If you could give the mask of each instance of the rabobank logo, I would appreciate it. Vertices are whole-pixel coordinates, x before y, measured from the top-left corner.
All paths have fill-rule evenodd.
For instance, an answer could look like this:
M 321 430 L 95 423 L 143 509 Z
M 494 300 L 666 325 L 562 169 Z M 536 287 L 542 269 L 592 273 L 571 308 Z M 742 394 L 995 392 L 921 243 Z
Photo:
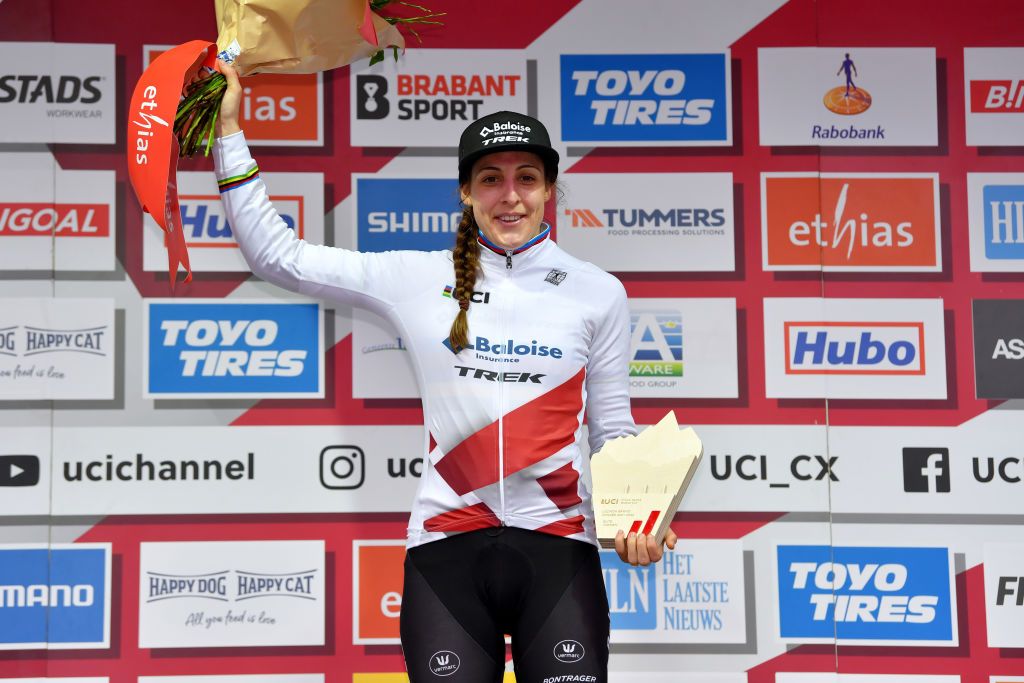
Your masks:
M 417 250 L 430 251 L 450 249 L 454 246 L 455 236 L 462 214 L 458 204 L 457 183 L 456 179 L 414 178 L 384 178 L 376 177 L 355 177 L 357 248 L 365 252 L 379 252 L 393 250 Z
M 695 54 L 561 55 L 562 139 L 568 142 L 639 143 L 710 145 L 731 145 L 729 53 Z
M 1024 185 L 991 185 L 983 185 L 982 194 L 984 213 L 984 254 L 989 259 L 1024 260 Z
M 957 645 L 956 601 L 952 556 L 948 548 L 808 546 L 781 546 L 777 547 L 777 570 L 780 638 L 789 642 L 838 642 L 842 644 L 909 645 Z
M 683 377 L 683 327 L 681 314 L 677 311 L 632 311 L 631 316 L 631 335 L 629 373 L 631 377 Z
M 105 648 L 109 646 L 111 548 L 109 544 L 76 544 L 41 546 L 0 546 L 0 649 L 64 649 Z
M 147 301 L 145 396 L 153 398 L 322 397 L 324 389 L 322 353 L 322 311 L 319 304 L 252 301 L 193 300 L 186 302 Z
M 658 597 L 655 580 L 655 565 L 634 567 L 622 562 L 613 551 L 600 551 L 603 575 L 609 607 L 612 630 L 654 630 L 658 628 Z

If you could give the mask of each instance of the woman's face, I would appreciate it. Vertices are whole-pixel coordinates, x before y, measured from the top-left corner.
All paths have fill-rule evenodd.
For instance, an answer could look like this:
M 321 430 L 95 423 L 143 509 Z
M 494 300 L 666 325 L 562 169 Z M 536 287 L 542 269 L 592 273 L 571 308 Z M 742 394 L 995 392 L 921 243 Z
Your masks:
M 539 156 L 531 152 L 516 150 L 489 154 L 477 160 L 473 166 L 468 184 L 461 188 L 462 200 L 472 207 L 477 224 L 485 237 L 498 246 L 508 249 L 517 248 L 539 233 L 546 201 L 550 198 L 551 188 L 545 179 L 543 161 Z

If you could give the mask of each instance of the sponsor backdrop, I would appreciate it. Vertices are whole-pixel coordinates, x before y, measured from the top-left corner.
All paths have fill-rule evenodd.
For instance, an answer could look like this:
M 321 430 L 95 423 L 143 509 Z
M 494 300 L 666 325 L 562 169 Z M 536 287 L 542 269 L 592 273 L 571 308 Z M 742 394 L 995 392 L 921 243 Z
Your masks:
M 637 424 L 652 424 L 672 409 L 704 438 L 705 454 L 675 524 L 681 543 L 654 567 L 629 567 L 608 551 L 600 555 L 611 616 L 611 683 L 1005 683 L 1024 680 L 1024 45 L 1024 6 L 1011 0 L 939 3 L 922 0 L 750 0 L 746 2 L 552 0 L 431 0 L 429 8 L 448 13 L 400 58 L 304 76 L 259 75 L 243 81 L 242 123 L 284 224 L 311 243 L 369 251 L 450 249 L 460 214 L 454 164 L 458 135 L 471 119 L 503 109 L 527 111 L 544 121 L 561 156 L 560 188 L 545 214 L 564 249 L 619 276 L 630 299 L 630 391 Z M 251 277 L 225 220 L 208 159 L 182 160 L 177 180 L 195 279 L 169 293 L 162 232 L 143 214 L 126 183 L 124 126 L 127 96 L 144 66 L 170 45 L 215 35 L 209 0 L 154 3 L 3 0 L 0 17 L 0 683 L 400 683 L 406 680 L 399 639 L 406 520 L 428 446 L 408 339 L 374 314 L 286 293 Z M 559 657 L 577 656 L 568 633 L 544 683 L 574 682 Z M 430 662 L 442 680 L 457 680 L 458 653 L 438 652 Z M 472 301 L 485 307 L 493 294 L 482 285 Z

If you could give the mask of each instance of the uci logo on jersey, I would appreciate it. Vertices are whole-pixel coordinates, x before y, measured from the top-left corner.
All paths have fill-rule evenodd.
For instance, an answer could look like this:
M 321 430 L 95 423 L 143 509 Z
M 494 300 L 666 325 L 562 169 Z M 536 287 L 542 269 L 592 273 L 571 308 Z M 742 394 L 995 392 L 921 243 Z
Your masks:
M 318 303 L 227 302 L 223 300 L 185 302 L 147 301 L 146 343 L 147 347 L 146 396 L 156 398 L 204 397 L 209 398 L 248 397 L 323 397 L 322 334 L 322 311 Z
M 837 638 L 839 643 L 933 644 L 957 645 L 956 600 L 951 552 L 946 548 L 791 546 L 778 546 L 777 551 L 780 637 L 787 642 L 824 642 Z
M 692 144 L 731 144 L 728 53 L 703 54 L 603 55 L 561 55 L 562 139 L 573 142 L 598 142 Z

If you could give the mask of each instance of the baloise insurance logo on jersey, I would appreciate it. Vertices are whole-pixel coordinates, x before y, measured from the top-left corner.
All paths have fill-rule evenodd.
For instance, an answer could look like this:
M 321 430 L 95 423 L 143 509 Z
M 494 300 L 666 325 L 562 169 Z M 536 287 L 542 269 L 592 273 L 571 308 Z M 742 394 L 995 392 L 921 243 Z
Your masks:
M 868 547 L 792 546 L 780 545 L 777 549 L 777 568 L 780 639 L 790 643 L 836 642 L 840 644 L 887 645 L 935 645 L 956 646 L 958 641 L 953 561 L 949 548 L 921 547 Z
M 109 647 L 111 544 L 54 544 L 47 546 L 0 546 L 0 649 L 96 649 Z
M 322 397 L 324 393 L 322 350 L 322 310 L 318 303 L 286 303 L 258 301 L 193 300 L 186 302 L 148 301 L 146 305 L 147 320 L 145 326 L 147 365 L 144 394 L 148 398 L 203 398 Z
M 729 53 L 698 54 L 561 55 L 561 138 L 567 142 L 615 144 L 731 145 L 731 118 Z
M 415 250 L 430 251 L 450 249 L 454 246 L 455 236 L 462 214 L 458 201 L 456 179 L 420 178 L 391 178 L 355 176 L 355 221 L 357 228 L 357 249 L 366 252 L 380 252 L 394 250 Z

